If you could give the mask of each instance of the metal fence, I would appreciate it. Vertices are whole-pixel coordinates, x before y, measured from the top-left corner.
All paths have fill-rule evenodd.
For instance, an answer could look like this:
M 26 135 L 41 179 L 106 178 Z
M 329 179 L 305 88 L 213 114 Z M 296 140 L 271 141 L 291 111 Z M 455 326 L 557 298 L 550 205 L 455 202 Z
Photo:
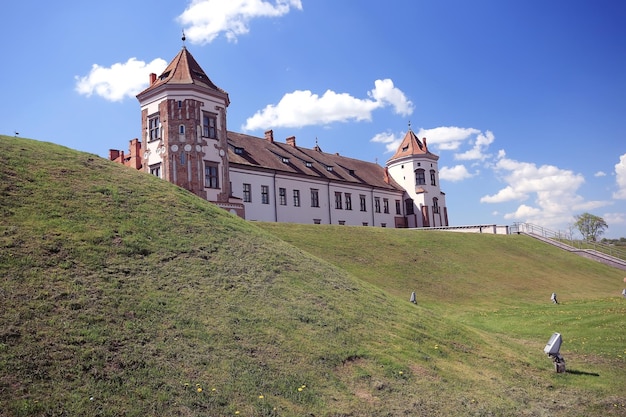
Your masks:
M 555 231 L 530 223 L 514 223 L 509 229 L 511 234 L 520 233 L 534 234 L 545 238 L 552 239 L 570 246 L 577 249 L 590 250 L 594 250 L 626 261 L 626 248 L 609 244 L 581 239 L 574 239 L 571 232 Z

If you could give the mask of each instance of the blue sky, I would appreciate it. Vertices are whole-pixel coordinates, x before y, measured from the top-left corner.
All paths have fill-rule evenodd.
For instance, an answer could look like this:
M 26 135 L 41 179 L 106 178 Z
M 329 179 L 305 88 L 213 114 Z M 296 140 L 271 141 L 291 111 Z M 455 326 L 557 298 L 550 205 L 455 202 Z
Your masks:
M 271 128 L 277 141 L 295 134 L 298 146 L 313 147 L 316 141 L 324 151 L 385 164 L 409 126 L 421 137 L 427 137 L 430 150 L 440 155 L 440 176 L 452 225 L 533 223 L 554 230 L 567 231 L 577 214 L 588 212 L 603 217 L 609 226 L 604 237 L 626 237 L 626 24 L 626 2 L 618 0 L 391 0 L 384 3 L 368 0 L 204 0 L 169 2 L 109 0 L 105 2 L 21 0 L 4 5 L 0 33 L 3 66 L 0 75 L 0 133 L 56 143 L 106 157 L 110 148 L 127 150 L 130 138 L 141 137 L 139 105 L 134 95 L 147 86 L 149 72 L 160 72 L 182 47 L 181 32 L 186 31 L 185 45 L 214 82 L 229 93 L 228 129 L 259 136 Z

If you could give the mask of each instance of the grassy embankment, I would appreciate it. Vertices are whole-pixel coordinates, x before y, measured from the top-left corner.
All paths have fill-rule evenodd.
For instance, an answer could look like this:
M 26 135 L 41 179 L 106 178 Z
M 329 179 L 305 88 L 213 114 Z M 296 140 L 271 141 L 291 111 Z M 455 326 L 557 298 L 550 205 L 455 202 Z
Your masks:
M 46 143 L 0 136 L 0 411 L 7 416 L 58 415 L 144 416 L 148 415 L 333 416 L 448 415 L 624 415 L 626 408 L 624 372 L 626 368 L 623 318 L 626 306 L 619 297 L 622 272 L 567 254 L 522 237 L 432 233 L 386 229 L 253 224 L 238 219 L 170 184 L 90 155 Z M 570 372 L 557 375 L 541 349 L 554 330 L 565 334 L 563 350 Z M 553 290 L 561 295 L 562 305 L 552 306 L 547 299 Z M 407 302 L 410 290 L 418 292 L 418 306 Z

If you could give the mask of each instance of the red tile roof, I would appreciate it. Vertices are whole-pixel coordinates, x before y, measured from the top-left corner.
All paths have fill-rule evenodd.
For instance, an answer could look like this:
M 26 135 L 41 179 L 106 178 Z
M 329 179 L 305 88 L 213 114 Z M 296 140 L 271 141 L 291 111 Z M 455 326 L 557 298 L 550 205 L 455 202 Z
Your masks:
M 231 167 L 238 165 L 246 167 L 273 170 L 296 176 L 311 177 L 359 185 L 371 186 L 382 189 L 395 190 L 403 190 L 386 172 L 386 168 L 374 163 L 322 152 L 320 148 L 309 149 L 229 131 L 228 135 L 229 153 L 229 162 Z
M 398 148 L 395 154 L 389 159 L 391 160 L 407 156 L 422 155 L 427 155 L 436 160 L 439 158 L 428 150 L 425 137 L 421 142 L 417 137 L 413 131 L 409 129 L 406 134 Z
M 180 52 L 176 55 L 163 72 L 152 84 L 138 95 L 142 95 L 147 92 L 157 88 L 163 85 L 173 85 L 177 84 L 181 85 L 190 84 L 227 94 L 225 91 L 215 85 L 206 74 L 188 50 L 183 46 Z

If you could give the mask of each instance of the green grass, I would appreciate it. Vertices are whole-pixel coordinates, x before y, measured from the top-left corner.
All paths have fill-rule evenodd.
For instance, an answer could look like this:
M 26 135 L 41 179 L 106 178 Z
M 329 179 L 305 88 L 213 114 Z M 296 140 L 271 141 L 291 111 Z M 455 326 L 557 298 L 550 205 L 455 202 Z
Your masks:
M 247 223 L 168 183 L 94 156 L 43 142 L 0 136 L 0 415 L 13 416 L 164 416 L 357 416 L 436 415 L 505 416 L 626 415 L 623 304 L 619 294 L 623 272 L 557 250 L 522 236 L 495 236 L 385 229 Z M 541 349 L 554 330 L 564 334 L 563 352 L 571 372 L 557 375 Z M 555 307 L 548 302 L 551 291 L 558 292 L 563 303 Z M 418 292 L 418 305 L 407 302 L 411 291 Z

